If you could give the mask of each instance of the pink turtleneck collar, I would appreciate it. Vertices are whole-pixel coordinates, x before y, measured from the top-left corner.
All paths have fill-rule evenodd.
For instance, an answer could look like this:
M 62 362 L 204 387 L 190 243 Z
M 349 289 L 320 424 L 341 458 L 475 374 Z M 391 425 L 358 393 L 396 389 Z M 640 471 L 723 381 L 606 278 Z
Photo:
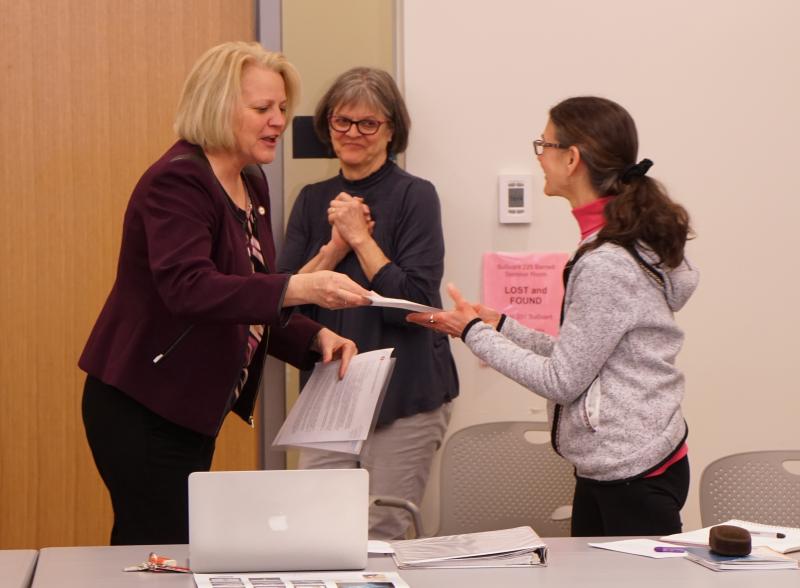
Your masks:
M 604 208 L 614 197 L 612 196 L 606 196 L 598 199 L 588 204 L 572 209 L 572 213 L 578 223 L 580 229 L 582 242 L 588 237 L 598 232 L 605 225 Z

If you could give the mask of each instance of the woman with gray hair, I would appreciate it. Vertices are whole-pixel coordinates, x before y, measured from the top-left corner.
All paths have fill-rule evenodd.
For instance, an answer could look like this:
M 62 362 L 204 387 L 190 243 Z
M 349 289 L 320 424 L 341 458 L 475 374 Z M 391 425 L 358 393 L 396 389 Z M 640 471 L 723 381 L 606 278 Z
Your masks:
M 188 543 L 187 478 L 191 472 L 210 469 L 217 435 L 227 414 L 232 411 L 251 423 L 264 359 L 268 353 L 302 368 L 341 356 L 340 377 L 357 349 L 353 343 L 290 309 L 299 304 L 319 304 L 329 308 L 367 304 L 366 291 L 347 277 L 329 271 L 293 276 L 276 273 L 269 214 L 269 189 L 260 164 L 272 163 L 278 141 L 297 99 L 299 80 L 296 70 L 281 54 L 266 52 L 258 43 L 230 42 L 212 48 L 195 64 L 184 86 L 174 127 L 180 139 L 144 173 L 132 193 L 125 216 L 116 280 L 78 363 L 87 374 L 83 399 L 83 417 L 88 441 L 99 472 L 110 492 L 114 513 L 111 544 Z
M 296 201 L 288 223 L 285 247 L 279 259 L 279 270 L 299 274 L 326 269 L 345 273 L 357 283 L 384 296 L 405 299 L 441 308 L 439 289 L 443 271 L 444 247 L 438 196 L 433 185 L 400 169 L 392 159 L 407 148 L 410 122 L 404 101 L 390 74 L 381 70 L 359 66 L 340 75 L 320 101 L 313 120 L 320 139 L 331 146 L 339 161 L 340 171 L 336 177 L 303 187 Z M 394 347 L 396 364 L 375 428 L 359 458 L 318 450 L 302 450 L 299 465 L 305 468 L 363 467 L 370 472 L 370 490 L 372 495 L 391 494 L 419 504 L 423 496 L 434 453 L 440 445 L 449 421 L 451 400 L 458 394 L 458 379 L 447 337 L 409 324 L 402 310 L 366 307 L 345 312 L 306 306 L 301 310 L 316 321 L 354 340 L 362 351 Z M 410 522 L 406 512 L 386 507 L 374 507 L 370 515 L 370 537 L 389 539 L 403 537 Z M 310 373 L 306 371 L 301 374 L 304 384 Z

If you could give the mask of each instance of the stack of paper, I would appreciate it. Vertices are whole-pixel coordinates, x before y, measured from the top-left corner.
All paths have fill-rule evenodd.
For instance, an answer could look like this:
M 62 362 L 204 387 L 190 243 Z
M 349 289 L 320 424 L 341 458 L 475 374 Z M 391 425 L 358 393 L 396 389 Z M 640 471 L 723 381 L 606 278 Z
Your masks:
M 800 562 L 789 557 L 777 554 L 767 548 L 756 548 L 751 554 L 744 556 L 725 556 L 717 554 L 705 547 L 686 547 L 686 558 L 692 561 L 715 571 L 756 570 L 798 569 Z
M 721 524 L 735 526 L 746 529 L 751 532 L 751 541 L 753 548 L 760 547 L 767 547 L 779 553 L 787 553 L 800 550 L 800 529 L 796 528 L 775 526 L 740 520 L 731 520 Z M 664 541 L 682 544 L 708 546 L 711 526 L 697 530 L 660 537 Z
M 393 347 L 360 354 L 353 357 L 343 380 L 338 379 L 339 361 L 326 364 L 317 363 L 303 390 L 273 442 L 273 446 L 292 446 L 314 448 L 359 455 L 365 441 L 375 425 L 380 407 L 392 372 L 395 360 L 391 356 Z
M 547 562 L 547 547 L 530 527 L 524 526 L 511 529 L 392 542 L 395 561 L 399 569 L 430 568 L 451 568 L 522 567 L 545 566 Z

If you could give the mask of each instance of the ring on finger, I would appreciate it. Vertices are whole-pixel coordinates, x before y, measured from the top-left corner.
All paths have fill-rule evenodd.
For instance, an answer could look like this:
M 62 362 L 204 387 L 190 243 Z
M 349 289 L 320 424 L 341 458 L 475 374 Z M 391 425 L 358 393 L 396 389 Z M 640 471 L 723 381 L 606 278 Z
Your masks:
M 430 314 L 428 321 L 429 324 L 435 324 L 436 321 L 434 320 L 433 315 L 434 314 Z

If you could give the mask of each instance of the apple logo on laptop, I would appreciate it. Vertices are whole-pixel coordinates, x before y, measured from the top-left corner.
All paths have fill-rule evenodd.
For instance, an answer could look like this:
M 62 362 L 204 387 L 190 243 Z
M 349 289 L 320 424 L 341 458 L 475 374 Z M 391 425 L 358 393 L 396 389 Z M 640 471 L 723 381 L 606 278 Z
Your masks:
M 273 515 L 268 518 L 268 525 L 272 531 L 286 531 L 288 528 L 288 517 L 284 514 L 279 514 L 277 515 Z

